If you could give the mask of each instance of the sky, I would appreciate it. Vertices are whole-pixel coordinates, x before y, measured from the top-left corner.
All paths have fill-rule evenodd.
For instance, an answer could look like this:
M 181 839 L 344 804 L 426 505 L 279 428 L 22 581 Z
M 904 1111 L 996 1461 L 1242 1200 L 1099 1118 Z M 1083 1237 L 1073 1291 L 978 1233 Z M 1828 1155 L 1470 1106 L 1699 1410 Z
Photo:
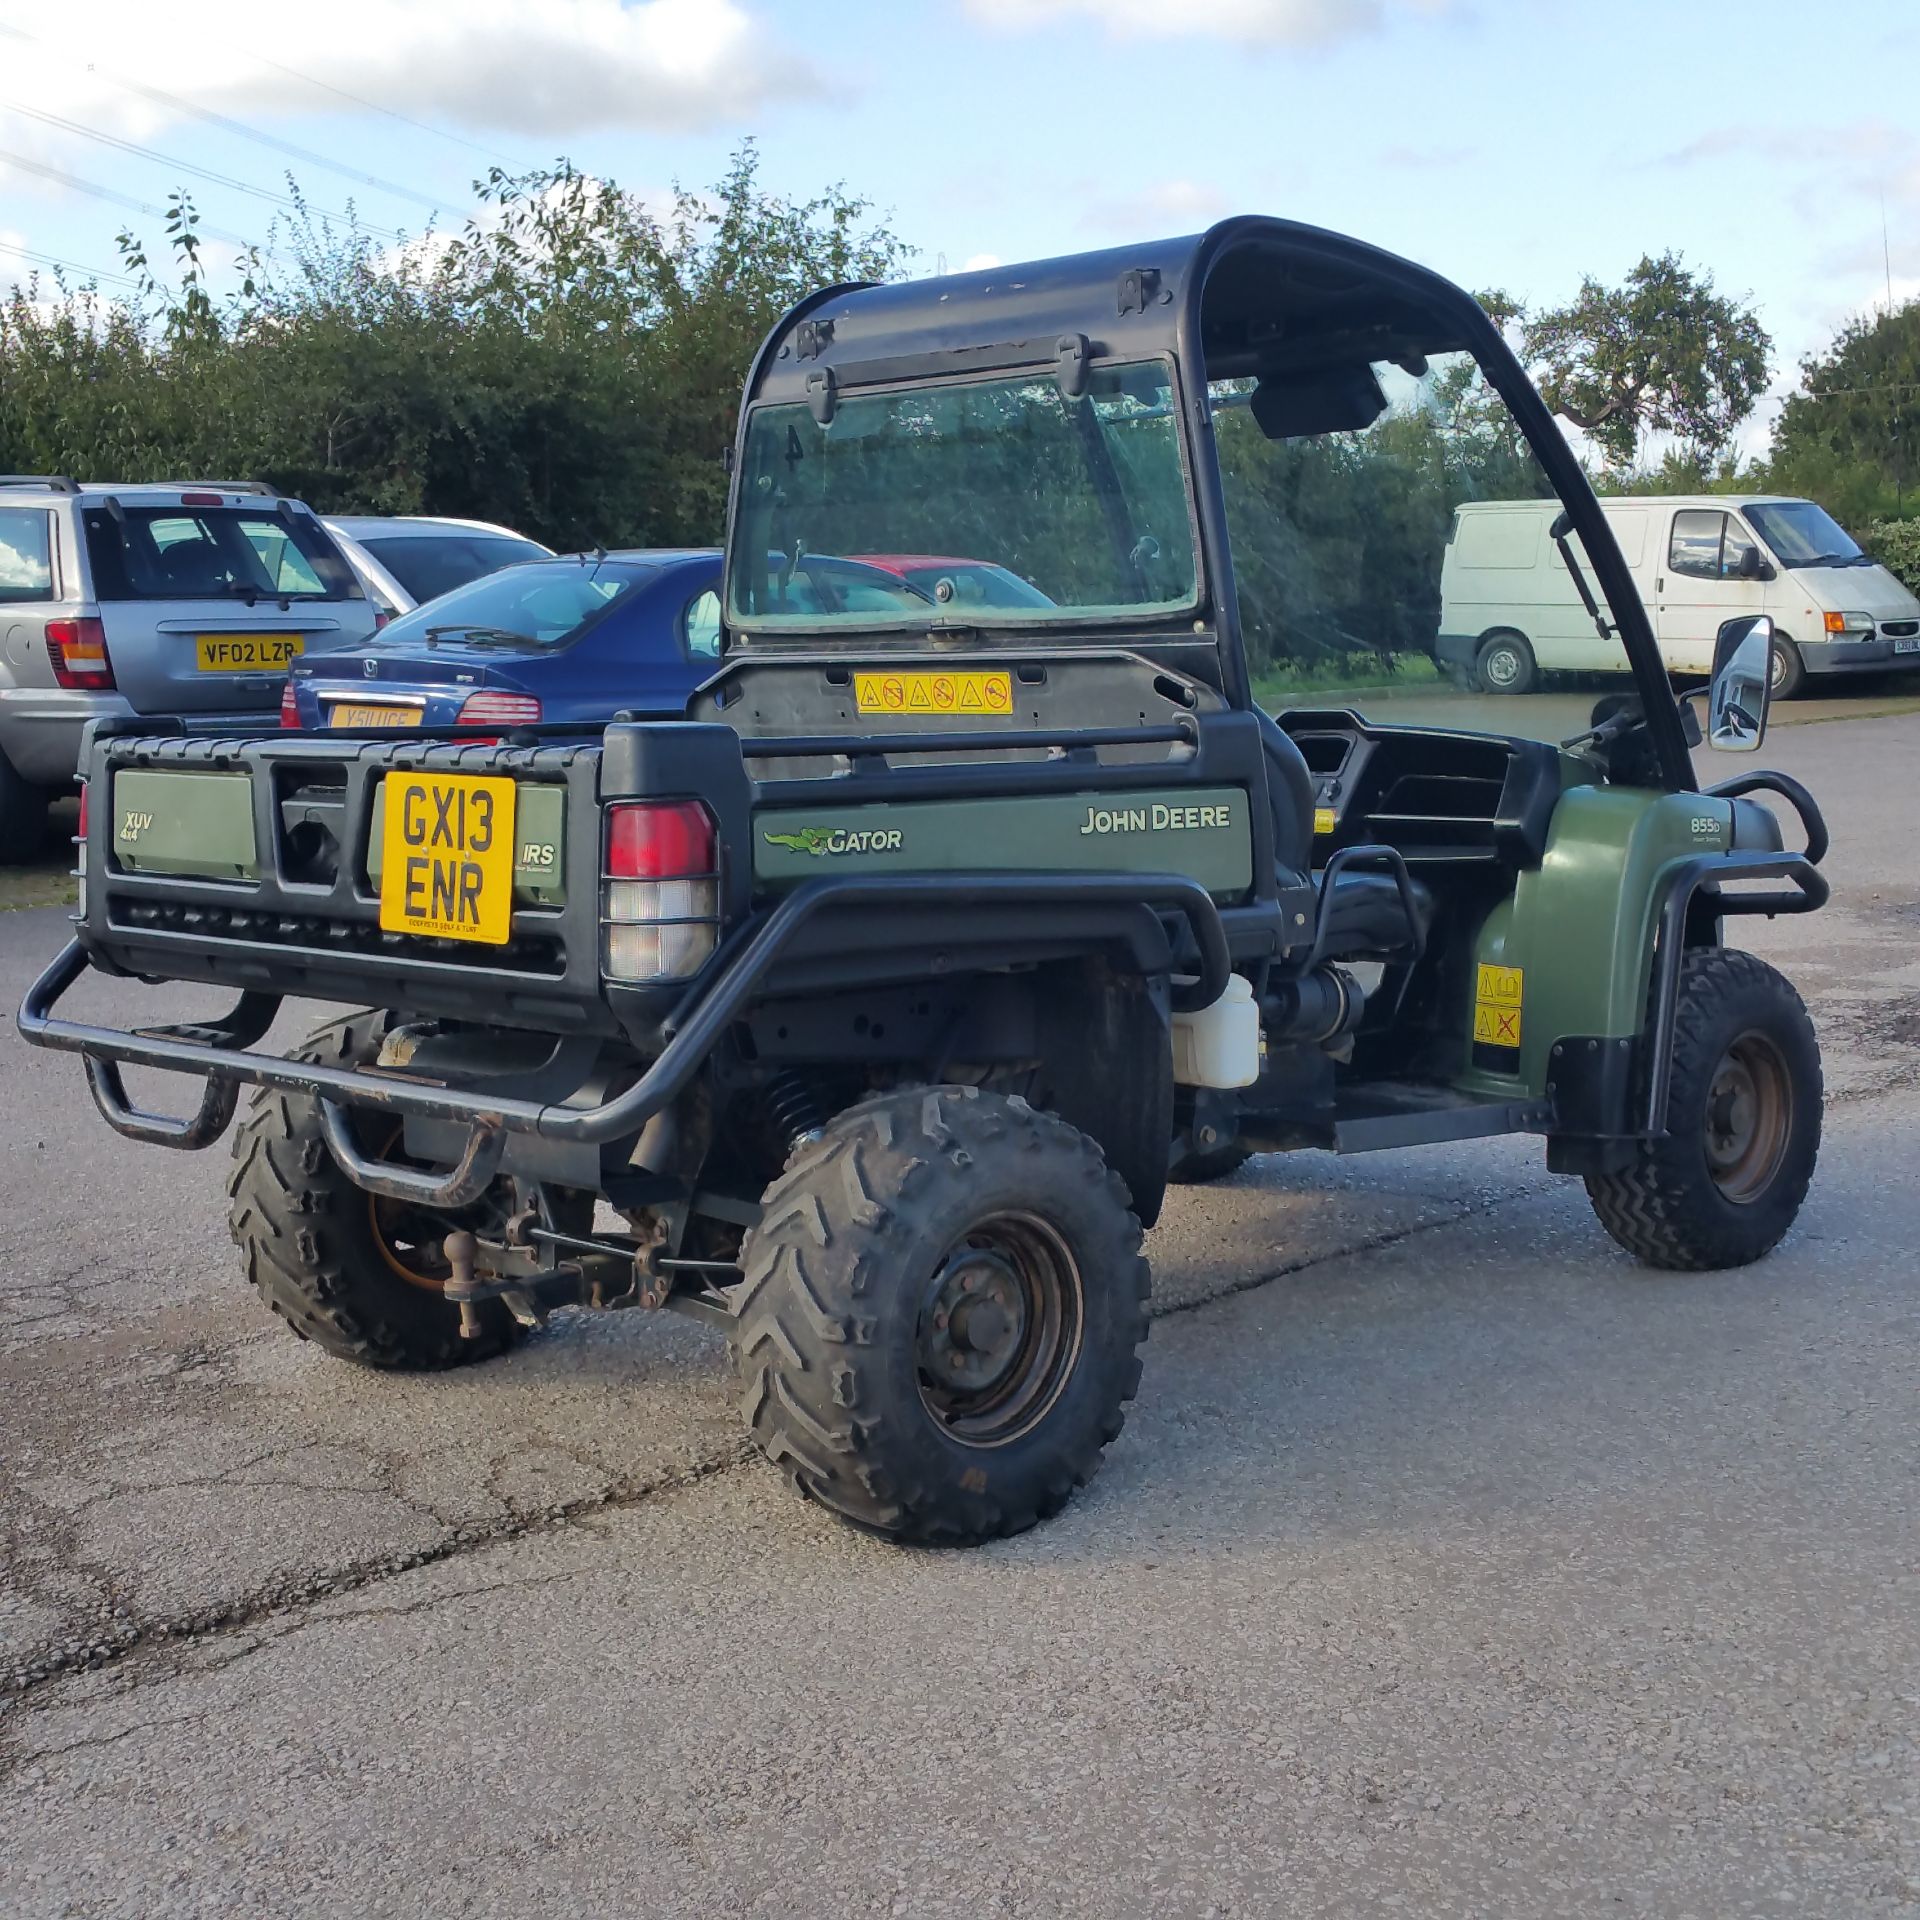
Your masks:
M 648 195 L 712 183 L 743 137 L 758 141 L 766 185 L 798 196 L 844 181 L 918 250 L 911 270 L 928 274 L 1189 232 L 1228 212 L 1268 212 L 1340 229 L 1416 258 L 1463 284 L 1550 306 L 1571 297 L 1585 273 L 1616 282 L 1643 253 L 1674 249 L 1757 308 L 1775 340 L 1776 397 L 1846 318 L 1920 292 L 1920 4 L 1896 0 L 1019 0 L 329 0 L 325 6 L 174 0 L 0 0 L 0 288 L 49 259 L 100 272 L 103 292 L 120 294 L 115 234 L 128 227 L 159 253 L 168 192 L 193 193 L 216 278 L 242 242 L 264 240 L 292 171 L 309 203 L 393 234 L 459 226 L 474 209 L 473 179 L 494 164 L 523 170 L 558 158 Z

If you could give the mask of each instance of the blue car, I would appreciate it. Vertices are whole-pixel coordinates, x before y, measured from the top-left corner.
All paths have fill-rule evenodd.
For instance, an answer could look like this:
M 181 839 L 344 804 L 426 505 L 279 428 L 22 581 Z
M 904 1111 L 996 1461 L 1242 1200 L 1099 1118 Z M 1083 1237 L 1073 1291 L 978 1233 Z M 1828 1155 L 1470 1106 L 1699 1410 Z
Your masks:
M 718 667 L 721 557 L 719 549 L 619 551 L 527 560 L 475 580 L 401 616 L 359 649 L 319 654 L 293 664 L 280 714 L 283 727 L 367 731 L 406 728 L 498 730 L 538 722 L 601 724 L 621 710 L 664 717 L 683 713 L 690 694 Z M 929 596 L 893 575 L 852 561 L 808 555 L 793 564 L 786 590 L 795 611 L 925 612 Z

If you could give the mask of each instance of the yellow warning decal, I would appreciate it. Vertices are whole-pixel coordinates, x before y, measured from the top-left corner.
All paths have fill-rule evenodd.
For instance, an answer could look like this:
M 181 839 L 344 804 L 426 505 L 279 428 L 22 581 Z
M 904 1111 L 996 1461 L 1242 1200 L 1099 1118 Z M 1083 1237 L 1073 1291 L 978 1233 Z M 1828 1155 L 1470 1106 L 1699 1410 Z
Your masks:
M 1315 808 L 1313 819 L 1313 831 L 1316 836 L 1329 834 L 1334 831 L 1337 823 L 1337 815 L 1335 809 L 1328 807 Z
M 1483 963 L 1478 968 L 1473 1039 L 1478 1043 L 1517 1049 L 1521 1044 L 1524 979 L 1523 969 Z
M 885 716 L 903 714 L 1004 717 L 1013 714 L 1012 677 L 1008 672 L 947 672 L 910 670 L 895 672 L 855 672 L 854 679 L 857 711 L 863 715 Z

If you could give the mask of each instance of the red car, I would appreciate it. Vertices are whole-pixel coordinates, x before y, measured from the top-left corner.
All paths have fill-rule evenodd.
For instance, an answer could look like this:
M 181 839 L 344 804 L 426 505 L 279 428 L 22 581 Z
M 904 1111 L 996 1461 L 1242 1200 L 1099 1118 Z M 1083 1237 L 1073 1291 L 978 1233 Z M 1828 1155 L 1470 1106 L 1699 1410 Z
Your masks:
M 899 576 L 943 606 L 1017 608 L 1028 608 L 1054 605 L 1049 596 L 1004 566 L 974 559 L 926 554 L 867 554 L 846 557 Z

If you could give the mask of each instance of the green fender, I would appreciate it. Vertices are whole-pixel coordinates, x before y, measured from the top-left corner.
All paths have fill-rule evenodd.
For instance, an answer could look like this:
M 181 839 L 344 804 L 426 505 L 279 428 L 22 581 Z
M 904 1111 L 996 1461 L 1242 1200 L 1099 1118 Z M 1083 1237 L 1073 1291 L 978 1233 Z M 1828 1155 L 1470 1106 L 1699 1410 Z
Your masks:
M 1645 1026 L 1652 952 L 1665 883 L 1680 864 L 1704 852 L 1724 851 L 1732 845 L 1732 803 L 1699 794 L 1581 785 L 1566 789 L 1557 805 L 1539 869 L 1520 873 L 1512 894 L 1486 915 L 1474 944 L 1474 965 L 1460 984 L 1462 1088 L 1486 1094 L 1544 1096 L 1557 1043 L 1630 1039 Z

